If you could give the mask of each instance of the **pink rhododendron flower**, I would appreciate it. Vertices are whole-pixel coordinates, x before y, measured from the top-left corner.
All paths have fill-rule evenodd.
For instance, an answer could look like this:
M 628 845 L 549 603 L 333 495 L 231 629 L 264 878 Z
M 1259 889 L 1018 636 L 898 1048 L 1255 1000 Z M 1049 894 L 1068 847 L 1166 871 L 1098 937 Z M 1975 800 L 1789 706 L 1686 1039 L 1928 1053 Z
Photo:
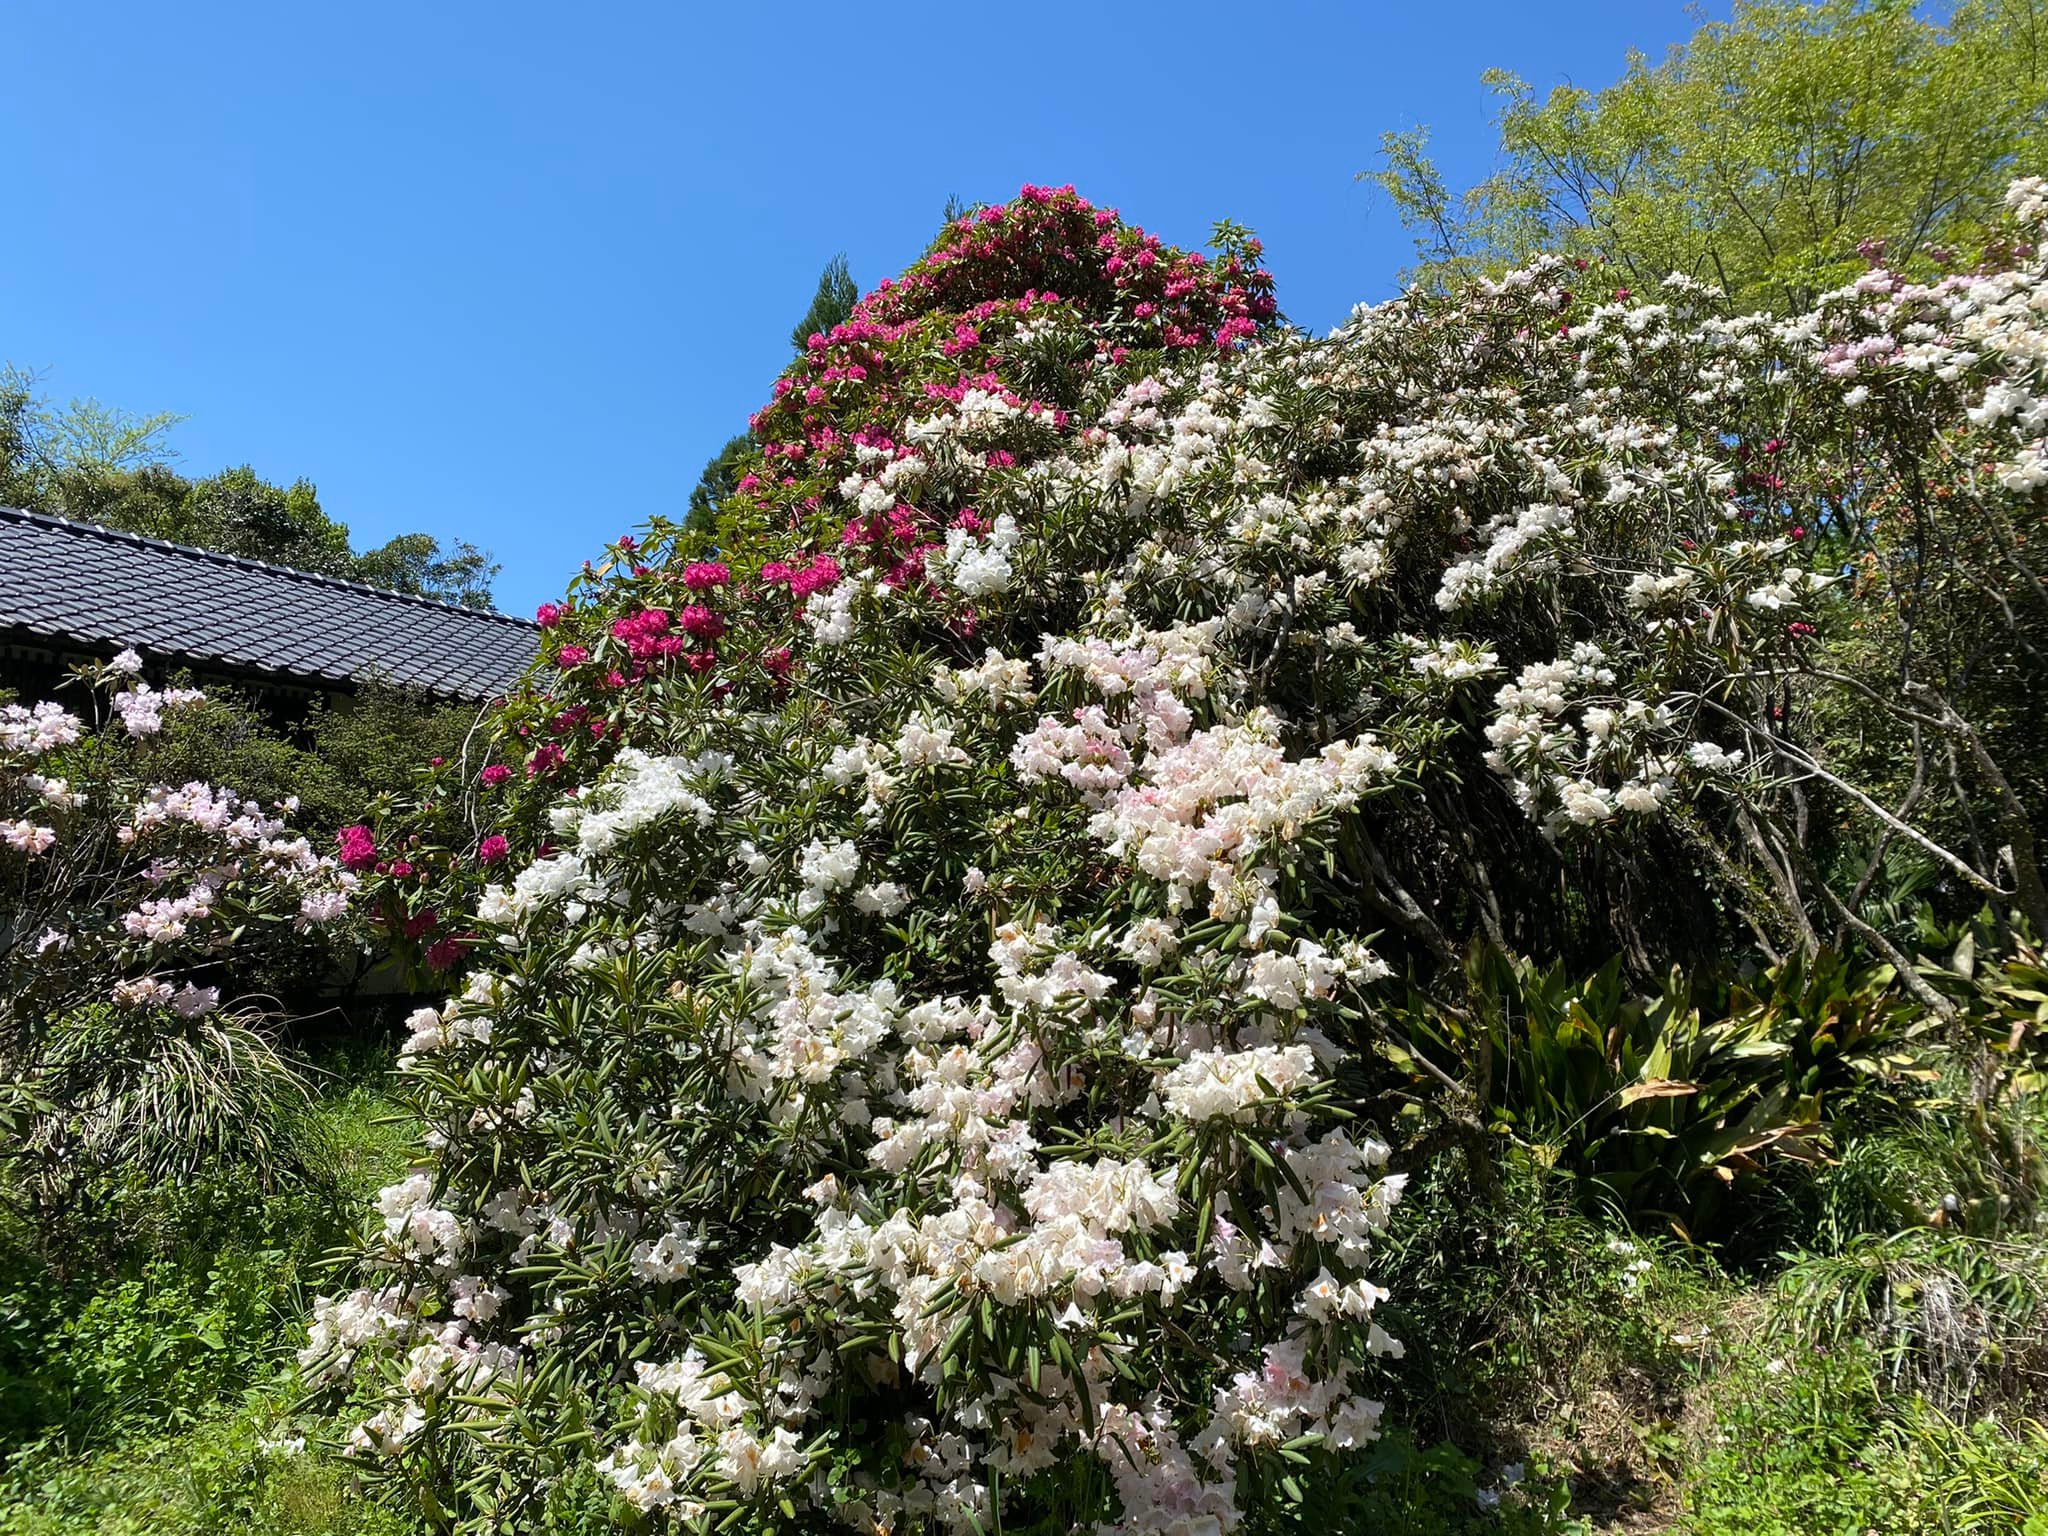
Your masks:
M 340 850 L 339 859 L 346 869 L 358 871 L 371 867 L 377 861 L 377 851 L 373 835 L 367 826 L 358 824 L 342 828 L 336 835 Z
M 729 567 L 721 562 L 692 562 L 685 567 L 682 578 L 684 585 L 693 591 L 703 591 L 725 586 L 732 580 Z
M 687 633 L 700 639 L 715 640 L 724 634 L 727 626 L 724 618 L 707 607 L 693 605 L 683 609 L 677 617 L 678 626 Z

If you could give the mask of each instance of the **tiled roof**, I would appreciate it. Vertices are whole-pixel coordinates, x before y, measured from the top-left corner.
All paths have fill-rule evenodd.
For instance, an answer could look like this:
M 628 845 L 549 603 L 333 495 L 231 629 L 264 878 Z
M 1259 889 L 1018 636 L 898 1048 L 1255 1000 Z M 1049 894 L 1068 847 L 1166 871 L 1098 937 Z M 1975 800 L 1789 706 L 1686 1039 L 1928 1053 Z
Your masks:
M 146 657 L 328 685 L 350 685 L 367 674 L 449 698 L 482 699 L 502 692 L 525 670 L 537 651 L 538 630 L 525 620 L 0 506 L 0 630 L 99 650 L 131 645 Z

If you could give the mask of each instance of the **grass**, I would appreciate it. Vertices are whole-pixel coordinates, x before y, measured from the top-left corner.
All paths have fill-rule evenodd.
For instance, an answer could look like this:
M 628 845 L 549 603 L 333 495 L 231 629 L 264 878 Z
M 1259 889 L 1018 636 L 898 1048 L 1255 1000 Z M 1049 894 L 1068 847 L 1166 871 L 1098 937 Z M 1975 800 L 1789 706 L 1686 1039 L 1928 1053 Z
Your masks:
M 1944 1536 L 2048 1536 L 2048 1427 L 2036 1420 L 1950 1419 L 1917 1395 L 1888 1392 L 1883 1358 L 1865 1344 L 1793 1358 L 1742 1356 L 1715 1382 L 1712 1431 L 1693 1469 L 1676 1529 L 1692 1536 L 1814 1536 L 1818 1533 L 1907 1532 Z
M 161 1184 L 138 1178 L 94 1190 L 91 1204 L 55 1234 L 15 1216 L 0 1233 L 0 1536 L 123 1536 L 127 1533 L 275 1533 L 279 1536 L 381 1536 L 417 1527 L 355 1490 L 344 1469 L 294 1446 L 291 1361 L 326 1252 L 348 1238 L 374 1190 L 403 1172 L 417 1136 L 381 1091 L 382 1059 L 359 1053 L 329 1056 L 313 1073 L 315 1092 L 292 1126 L 294 1176 L 283 1181 L 231 1163 L 181 1183 Z
M 354 1491 L 343 1471 L 322 1458 L 272 1446 L 271 1428 L 284 1396 L 259 1389 L 238 1405 L 212 1414 L 184 1433 L 133 1432 L 94 1452 L 67 1455 L 53 1452 L 17 1459 L 0 1497 L 0 1536 L 222 1536 L 231 1531 L 258 1536 L 407 1536 L 419 1529 L 416 1522 Z

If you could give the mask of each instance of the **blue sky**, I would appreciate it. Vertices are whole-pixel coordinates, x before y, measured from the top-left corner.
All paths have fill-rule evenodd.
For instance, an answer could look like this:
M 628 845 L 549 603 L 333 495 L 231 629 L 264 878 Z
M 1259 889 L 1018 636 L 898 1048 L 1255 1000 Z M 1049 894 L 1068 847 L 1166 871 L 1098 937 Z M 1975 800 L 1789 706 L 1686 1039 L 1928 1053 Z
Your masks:
M 1393 213 L 1354 175 L 1374 162 L 1380 132 L 1426 122 L 1454 182 L 1482 175 L 1492 161 L 1484 67 L 1508 66 L 1538 85 L 1608 83 L 1633 45 L 1655 54 L 1693 29 L 1682 0 L 1447 0 L 1434 4 L 956 4 L 231 6 L 17 1 L 7 7 L 0 139 L 12 147 L 0 221 L 0 359 L 47 371 L 49 392 L 188 416 L 173 440 L 191 474 L 246 462 L 276 481 L 310 477 L 361 548 L 411 529 L 477 541 L 501 558 L 500 605 L 528 612 L 604 541 L 659 511 L 679 515 L 703 462 L 765 397 L 823 262 L 842 249 L 864 290 L 917 257 L 949 196 L 1001 201 L 1026 182 L 1068 183 L 1176 243 L 1199 244 L 1219 216 L 1249 224 L 1265 239 L 1284 311 L 1317 330 L 1390 289 L 1411 248 Z

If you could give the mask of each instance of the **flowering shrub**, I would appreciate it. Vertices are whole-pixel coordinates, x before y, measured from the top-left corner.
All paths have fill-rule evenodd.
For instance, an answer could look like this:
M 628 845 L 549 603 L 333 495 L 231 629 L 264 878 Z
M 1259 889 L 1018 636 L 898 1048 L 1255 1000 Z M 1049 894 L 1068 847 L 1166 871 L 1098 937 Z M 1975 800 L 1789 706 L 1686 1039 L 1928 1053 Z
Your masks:
M 197 689 L 152 689 L 134 652 L 127 651 L 77 677 L 95 706 L 90 719 L 53 702 L 0 705 L 0 872 L 12 894 L 0 945 L 6 992 L 0 1015 L 14 1156 L 33 1187 L 48 1194 L 107 1165 L 143 1163 L 156 1173 L 227 1144 L 260 1151 L 266 1124 L 207 1115 L 209 1087 L 249 1086 L 264 1100 L 290 1089 L 268 1040 L 232 1008 L 236 988 L 344 914 L 354 879 L 289 827 L 290 805 L 262 806 L 225 787 L 194 781 L 176 787 L 151 780 L 155 749 L 169 714 L 203 702 Z
M 1792 322 L 1725 317 L 1711 291 L 1675 278 L 1653 299 L 1586 297 L 1568 263 L 1544 263 L 1449 300 L 1414 294 L 1315 340 L 1276 327 L 1255 243 L 1226 229 L 1220 261 L 1175 252 L 1065 191 L 1035 190 L 963 221 L 794 365 L 755 424 L 762 460 L 727 503 L 716 549 L 656 523 L 542 610 L 544 664 L 496 717 L 490 765 L 451 764 L 422 797 L 345 836 L 344 861 L 377 874 L 385 923 L 453 981 L 447 1006 L 415 1014 L 403 1062 L 431 1155 L 382 1197 L 360 1290 L 320 1300 L 303 1364 L 353 1403 L 352 1448 L 454 1524 L 522 1526 L 590 1479 L 660 1522 L 767 1529 L 1233 1531 L 1294 1504 L 1377 1433 L 1377 1363 L 1403 1347 L 1377 1320 L 1372 1248 L 1402 1189 L 1366 1110 L 1383 951 L 1446 990 L 1474 934 L 1685 954 L 1746 926 L 1773 953 L 1812 947 L 1817 916 L 1888 944 L 1828 881 L 1818 827 L 1857 818 L 2031 913 L 2040 881 L 2019 828 L 1996 856 L 1943 843 L 1932 806 L 2008 826 L 2017 800 L 1955 678 L 1836 675 L 1825 642 L 1894 629 L 1912 561 L 2010 559 L 1997 531 L 2037 530 L 2048 288 L 2036 263 L 1914 287 L 1880 271 Z M 1844 691 L 1969 765 L 1896 810 L 1850 780 L 1804 725 L 1817 700 Z M 1942 597 L 1957 628 L 1997 634 L 1999 603 L 1951 582 Z

